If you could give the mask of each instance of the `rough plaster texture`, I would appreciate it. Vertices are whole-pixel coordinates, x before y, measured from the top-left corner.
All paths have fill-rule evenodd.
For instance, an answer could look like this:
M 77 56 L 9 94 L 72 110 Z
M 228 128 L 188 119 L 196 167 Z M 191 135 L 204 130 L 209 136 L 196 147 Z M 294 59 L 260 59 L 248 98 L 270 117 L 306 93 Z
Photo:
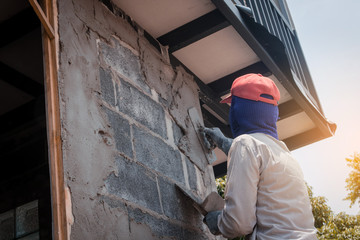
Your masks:
M 203 197 L 215 188 L 213 172 L 202 152 L 193 151 L 193 146 L 200 145 L 186 111 L 191 107 L 196 107 L 200 113 L 197 87 L 191 76 L 179 67 L 175 68 L 169 64 L 166 51 L 161 53 L 146 40 L 141 29 L 108 1 L 106 5 L 97 0 L 59 1 L 59 34 L 60 38 L 59 67 L 59 85 L 60 89 L 64 171 L 68 194 L 71 199 L 71 209 L 74 221 L 71 226 L 71 239 L 215 239 L 203 224 L 201 215 L 192 207 L 191 203 L 175 189 L 175 183 L 181 184 Z

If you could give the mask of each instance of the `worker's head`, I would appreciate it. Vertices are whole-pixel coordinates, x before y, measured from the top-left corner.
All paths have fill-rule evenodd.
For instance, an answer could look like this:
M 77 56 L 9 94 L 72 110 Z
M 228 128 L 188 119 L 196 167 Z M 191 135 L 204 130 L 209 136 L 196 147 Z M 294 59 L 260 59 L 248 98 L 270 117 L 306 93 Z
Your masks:
M 231 88 L 231 95 L 220 102 L 223 103 L 231 103 L 230 114 L 230 125 L 234 138 L 242 134 L 260 132 L 265 133 L 278 139 L 276 124 L 278 117 L 278 102 L 280 98 L 280 93 L 274 82 L 269 78 L 265 77 L 260 74 L 248 74 L 235 79 Z

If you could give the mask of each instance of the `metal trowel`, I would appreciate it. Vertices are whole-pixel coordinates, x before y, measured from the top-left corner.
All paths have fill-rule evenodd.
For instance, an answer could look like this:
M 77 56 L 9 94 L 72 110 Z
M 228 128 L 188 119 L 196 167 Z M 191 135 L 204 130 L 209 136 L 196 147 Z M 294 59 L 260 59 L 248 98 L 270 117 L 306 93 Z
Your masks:
M 191 107 L 193 108 L 188 109 L 188 113 L 192 124 L 194 128 L 199 142 L 208 162 L 208 164 L 211 164 L 216 161 L 216 156 L 213 151 L 208 149 L 205 145 L 204 140 L 205 134 L 201 131 L 204 127 L 202 123 L 201 119 L 195 107 Z
M 223 210 L 224 206 L 224 200 L 219 194 L 215 192 L 211 192 L 205 199 L 202 199 L 192 193 L 192 191 L 187 189 L 180 185 L 176 184 L 176 188 L 180 190 L 183 194 L 185 196 L 192 201 L 194 208 L 200 213 L 204 216 L 209 212 L 214 211 L 219 211 Z

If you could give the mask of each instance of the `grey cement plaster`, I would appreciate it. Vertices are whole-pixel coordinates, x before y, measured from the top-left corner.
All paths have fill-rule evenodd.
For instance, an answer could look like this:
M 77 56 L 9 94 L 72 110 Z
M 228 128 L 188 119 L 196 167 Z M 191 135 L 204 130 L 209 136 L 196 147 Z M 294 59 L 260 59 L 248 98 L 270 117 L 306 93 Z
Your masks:
M 59 87 L 63 149 L 65 183 L 71 191 L 72 211 L 74 220 L 70 239 L 215 239 L 203 225 L 201 216 L 188 206 L 173 189 L 175 182 L 188 183 L 194 191 L 201 195 L 215 188 L 215 184 L 211 178 L 212 169 L 201 163 L 207 161 L 201 152 L 191 152 L 191 145 L 196 143 L 196 136 L 187 115 L 187 109 L 194 106 L 200 111 L 197 88 L 192 78 L 181 68 L 173 69 L 168 62 L 168 57 L 156 51 L 154 47 L 147 42 L 140 31 L 136 31 L 124 18 L 112 13 L 99 0 L 58 1 L 59 13 Z M 148 122 L 140 120 L 140 115 L 131 114 L 130 110 L 118 105 L 121 83 L 122 77 L 137 94 L 139 98 L 147 99 L 153 104 L 149 111 L 155 108 L 164 113 L 166 131 L 158 130 Z M 145 145 L 150 143 L 142 142 L 141 130 L 150 139 L 158 141 L 153 147 L 153 151 L 157 151 L 158 159 L 153 163 L 143 161 L 141 150 L 134 146 L 135 142 Z M 116 62 L 118 58 L 116 52 L 125 53 L 133 57 L 131 61 L 122 61 L 123 67 Z M 178 155 L 180 151 L 187 157 L 186 162 L 178 163 L 185 160 Z M 105 52 L 101 50 L 100 44 L 110 47 Z M 160 152 L 169 157 L 163 163 Z M 185 182 L 183 177 L 190 177 Z

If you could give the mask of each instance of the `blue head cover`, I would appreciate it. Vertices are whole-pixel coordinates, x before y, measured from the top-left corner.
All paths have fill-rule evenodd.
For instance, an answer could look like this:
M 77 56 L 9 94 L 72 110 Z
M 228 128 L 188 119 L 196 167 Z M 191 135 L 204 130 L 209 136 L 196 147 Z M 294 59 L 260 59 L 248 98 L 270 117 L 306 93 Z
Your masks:
M 232 133 L 234 138 L 242 134 L 259 133 L 264 133 L 278 139 L 277 128 L 276 123 L 278 119 L 279 114 L 278 107 L 271 104 L 259 101 L 250 100 L 233 96 L 232 97 L 230 112 L 230 125 Z

